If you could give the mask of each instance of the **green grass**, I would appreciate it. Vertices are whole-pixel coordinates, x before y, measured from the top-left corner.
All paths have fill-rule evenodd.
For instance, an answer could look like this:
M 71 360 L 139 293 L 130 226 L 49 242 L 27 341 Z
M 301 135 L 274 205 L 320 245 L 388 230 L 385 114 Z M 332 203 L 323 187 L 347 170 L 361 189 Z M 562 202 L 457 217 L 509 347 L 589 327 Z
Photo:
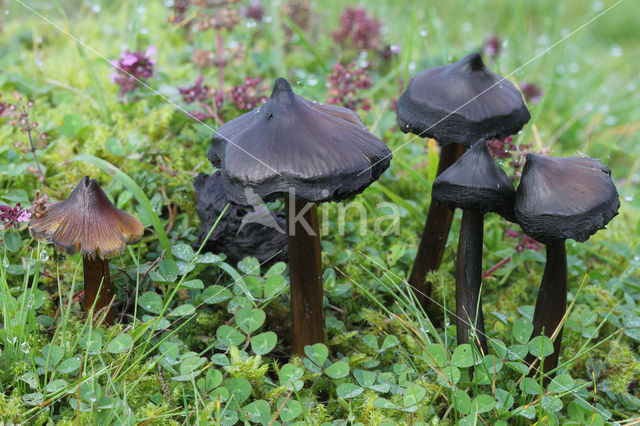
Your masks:
M 370 129 L 396 151 L 390 169 L 359 197 L 368 213 L 366 233 L 357 232 L 360 219 L 355 209 L 346 211 L 345 235 L 336 235 L 341 209 L 333 204 L 319 208 L 331 231 L 322 238 L 327 332 L 325 344 L 307 348 L 307 359 L 289 358 L 290 338 L 287 273 L 284 263 L 262 268 L 253 258 L 231 266 L 223 254 L 197 253 L 190 246 L 199 232 L 192 181 L 197 172 L 213 170 L 206 157 L 215 122 L 195 123 L 171 104 L 186 108 L 175 88 L 191 86 L 201 72 L 210 88 L 217 89 L 217 68 L 198 69 L 190 60 L 195 49 L 215 49 L 215 32 L 199 32 L 190 43 L 181 27 L 169 24 L 171 12 L 162 2 L 61 0 L 65 15 L 46 1 L 23 2 L 53 23 L 45 21 L 16 0 L 1 5 L 0 56 L 0 102 L 12 102 L 16 90 L 35 101 L 31 116 L 52 139 L 37 154 L 47 174 L 44 184 L 28 171 L 33 159 L 13 145 L 24 136 L 0 116 L 0 202 L 29 206 L 37 189 L 63 200 L 86 173 L 98 180 L 117 206 L 139 216 L 149 230 L 142 242 L 111 262 L 119 312 L 126 311 L 114 327 L 95 327 L 84 319 L 76 296 L 82 287 L 81 258 L 56 255 L 52 247 L 34 242 L 25 227 L 2 234 L 0 273 L 0 423 L 77 423 L 234 424 L 246 418 L 257 424 L 427 424 L 598 424 L 637 421 L 640 408 L 640 142 L 637 120 L 640 109 L 636 5 L 632 0 L 507 2 L 503 0 L 432 2 L 385 1 L 359 3 L 384 23 L 382 43 L 401 45 L 401 54 L 387 63 L 368 52 L 372 87 L 360 93 L 371 101 L 371 110 L 358 112 Z M 435 325 L 416 304 L 406 282 L 428 207 L 436 153 L 424 140 L 398 132 L 391 103 L 412 75 L 426 67 L 443 64 L 481 47 L 484 39 L 495 34 L 506 43 L 501 54 L 487 65 L 515 82 L 534 81 L 545 91 L 541 102 L 530 106 L 533 118 L 516 140 L 557 156 L 590 155 L 610 167 L 621 198 L 620 215 L 584 244 L 567 242 L 571 312 L 565 324 L 562 352 L 556 378 L 546 390 L 534 379 L 526 377 L 522 353 L 544 349 L 544 339 L 530 339 L 530 319 L 544 265 L 544 252 L 515 252 L 516 241 L 504 232 L 517 227 L 489 214 L 485 223 L 484 271 L 511 255 L 512 259 L 483 282 L 483 303 L 491 353 L 482 355 L 467 345 L 455 345 L 455 319 Z M 263 78 L 267 84 L 280 75 L 289 78 L 298 94 L 324 103 L 328 96 L 326 84 L 333 63 L 365 58 L 335 43 L 331 37 L 343 8 L 356 2 L 314 1 L 309 26 L 286 32 L 279 26 L 290 21 L 281 7 L 263 1 L 269 21 L 249 26 L 244 19 L 230 32 L 222 31 L 225 47 L 242 45 L 241 54 L 224 68 L 225 88 L 240 84 L 247 76 Z M 127 102 L 120 101 L 109 61 L 118 57 L 125 48 L 145 50 L 150 44 L 159 48 L 155 76 Z M 441 271 L 433 275 L 435 301 L 455 313 L 453 264 L 461 215 L 456 214 Z M 372 230 L 388 201 L 399 207 L 398 233 L 387 236 Z M 224 121 L 244 113 L 228 103 L 221 111 Z

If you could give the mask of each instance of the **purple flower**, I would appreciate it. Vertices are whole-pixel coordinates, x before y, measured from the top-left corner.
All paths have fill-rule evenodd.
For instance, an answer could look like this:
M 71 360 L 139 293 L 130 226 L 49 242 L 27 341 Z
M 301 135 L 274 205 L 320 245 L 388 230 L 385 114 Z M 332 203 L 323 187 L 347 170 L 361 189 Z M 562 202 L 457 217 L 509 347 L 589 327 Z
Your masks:
M 370 103 L 366 98 L 358 97 L 357 93 L 359 90 L 369 88 L 371 85 L 370 77 L 365 68 L 356 68 L 355 62 L 351 62 L 347 67 L 343 67 L 340 63 L 335 63 L 329 77 L 329 97 L 327 100 L 327 104 L 340 105 L 355 111 L 359 108 L 366 110 L 370 110 Z
M 351 8 L 347 7 L 340 16 L 340 21 L 341 27 L 333 33 L 333 37 L 336 42 L 351 47 L 361 49 L 377 49 L 380 37 L 381 22 L 375 18 L 368 15 L 365 9 L 357 7 Z
M 261 5 L 259 1 L 255 0 L 251 0 L 249 7 L 242 7 L 240 10 L 241 15 L 247 18 L 252 19 L 257 22 L 261 22 L 263 18 L 264 14 L 264 9 Z
M 188 104 L 198 101 L 199 102 L 205 101 L 209 94 L 210 90 L 208 86 L 203 84 L 203 77 L 204 76 L 200 75 L 193 86 L 185 88 L 177 88 L 182 97 L 184 101 Z
M 487 38 L 484 42 L 483 50 L 485 55 L 491 58 L 495 58 L 500 54 L 502 47 L 502 43 L 499 38 L 495 36 L 490 36 L 492 37 Z
M 133 92 L 140 82 L 149 78 L 153 75 L 154 67 L 156 60 L 157 50 L 155 46 L 149 46 L 145 52 L 140 51 L 132 52 L 128 50 L 121 54 L 120 59 L 111 61 L 111 63 L 115 71 L 112 77 L 112 81 L 120 86 L 120 94 L 124 95 L 128 92 Z
M 244 83 L 233 87 L 231 90 L 231 95 L 232 101 L 240 110 L 250 110 L 265 102 L 267 98 L 265 91 L 266 87 L 263 86 L 259 87 L 262 80 L 259 78 L 246 77 Z
M 534 104 L 538 103 L 542 96 L 543 92 L 535 83 L 529 82 L 524 82 L 520 84 L 520 88 L 524 96 L 526 101 Z
M 0 221 L 2 224 L 4 229 L 10 229 L 19 226 L 20 223 L 25 223 L 29 221 L 31 214 L 28 210 L 23 209 L 19 203 L 14 207 L 12 208 L 6 205 L 0 205 Z

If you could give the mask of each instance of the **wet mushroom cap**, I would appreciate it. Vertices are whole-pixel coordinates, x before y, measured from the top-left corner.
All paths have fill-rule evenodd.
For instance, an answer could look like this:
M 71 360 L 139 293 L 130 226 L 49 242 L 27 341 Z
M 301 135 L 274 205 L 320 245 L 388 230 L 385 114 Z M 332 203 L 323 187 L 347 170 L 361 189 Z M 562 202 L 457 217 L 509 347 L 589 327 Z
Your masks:
M 485 139 L 480 139 L 452 165 L 436 178 L 433 184 L 432 195 L 433 200 L 453 208 L 479 211 L 483 213 L 496 212 L 510 221 L 514 221 L 513 208 L 515 193 L 513 186 L 505 172 L 495 163 L 490 154 Z
M 356 113 L 345 108 L 321 104 L 307 100 L 295 94 L 286 79 L 278 78 L 275 82 L 272 95 L 263 105 L 221 126 L 213 137 L 208 156 L 213 165 L 221 169 L 226 192 L 231 200 L 240 204 L 247 204 L 245 189 L 250 188 L 266 202 L 294 191 L 297 199 L 313 202 L 335 201 L 350 197 L 361 192 L 380 176 L 387 168 L 391 159 L 391 152 L 383 142 L 368 131 Z
M 413 78 L 397 103 L 397 119 L 400 129 L 406 133 L 410 132 L 420 136 L 433 138 L 443 145 L 454 143 L 469 146 L 479 139 L 503 138 L 516 133 L 529 121 L 530 115 L 520 92 L 512 83 L 486 68 L 479 53 L 474 53 L 454 63 L 424 70 Z
M 69 255 L 74 255 L 80 251 L 83 256 L 91 258 L 110 259 L 120 254 L 123 250 L 126 244 L 133 244 L 141 240 L 145 228 L 138 219 L 115 207 L 96 181 L 85 176 L 67 199 L 53 204 L 39 217 L 32 219 L 29 226 L 31 234 L 39 241 L 54 243 L 56 251 Z
M 612 181 L 610 169 L 595 159 L 578 157 L 558 158 L 543 155 L 527 154 L 521 180 L 516 192 L 515 207 L 515 215 L 523 230 L 531 237 L 543 243 L 567 239 L 583 242 L 600 229 L 604 229 L 611 219 L 617 215 L 620 204 L 617 191 Z

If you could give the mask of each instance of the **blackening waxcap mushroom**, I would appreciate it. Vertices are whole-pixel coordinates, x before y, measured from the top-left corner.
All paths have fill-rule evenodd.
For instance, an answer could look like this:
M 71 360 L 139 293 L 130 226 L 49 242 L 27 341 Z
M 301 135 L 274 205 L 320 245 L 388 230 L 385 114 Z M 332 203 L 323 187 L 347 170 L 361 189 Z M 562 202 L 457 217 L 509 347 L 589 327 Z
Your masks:
M 232 201 L 242 204 L 247 204 L 245 189 L 250 188 L 265 201 L 283 196 L 293 190 L 297 199 L 316 202 L 341 200 L 361 192 L 381 175 L 388 166 L 391 158 L 391 152 L 382 141 L 368 131 L 355 113 L 342 107 L 319 104 L 295 95 L 286 79 L 277 78 L 271 97 L 261 106 L 221 126 L 213 138 L 208 157 L 214 166 L 221 168 L 226 191 Z
M 200 173 L 193 182 L 196 195 L 196 210 L 201 222 L 201 231 L 194 245 L 196 249 L 205 242 L 204 249 L 215 253 L 225 253 L 228 257 L 228 262 L 236 263 L 248 256 L 257 258 L 261 264 L 266 265 L 280 261 L 287 261 L 287 241 L 285 213 L 278 211 L 270 211 L 264 204 L 250 208 L 231 203 L 226 212 L 218 222 L 218 218 L 229 202 L 224 189 L 220 170 L 210 175 Z M 205 240 L 211 228 L 217 220 L 217 225 L 206 242 Z
M 397 119 L 400 129 L 405 133 L 410 132 L 421 136 L 434 138 L 442 145 L 456 143 L 469 146 L 480 138 L 502 138 L 516 133 L 530 120 L 530 115 L 519 91 L 512 83 L 486 68 L 479 53 L 474 53 L 454 63 L 424 70 L 416 75 L 398 101 L 397 110 Z
M 32 219 L 30 223 L 30 232 L 38 241 L 53 242 L 57 251 L 71 256 L 81 251 L 83 256 L 91 258 L 110 259 L 120 254 L 126 245 L 138 242 L 142 237 L 144 229 L 139 220 L 114 206 L 100 187 L 97 181 L 85 176 L 67 199 L 53 204 L 39 217 Z
M 523 230 L 534 239 L 544 243 L 572 238 L 579 242 L 583 242 L 600 229 L 604 229 L 611 219 L 618 214 L 619 202 L 617 191 L 612 181 L 610 169 L 595 159 L 578 157 L 558 158 L 528 153 L 520 182 L 516 192 L 515 209 L 516 217 Z
M 483 213 L 490 212 L 496 212 L 509 220 L 513 221 L 513 207 L 515 192 L 513 186 L 505 172 L 494 162 L 487 148 L 486 141 L 483 139 L 478 141 L 451 166 L 435 179 L 433 184 L 432 197 L 435 201 L 454 208 L 479 211 Z

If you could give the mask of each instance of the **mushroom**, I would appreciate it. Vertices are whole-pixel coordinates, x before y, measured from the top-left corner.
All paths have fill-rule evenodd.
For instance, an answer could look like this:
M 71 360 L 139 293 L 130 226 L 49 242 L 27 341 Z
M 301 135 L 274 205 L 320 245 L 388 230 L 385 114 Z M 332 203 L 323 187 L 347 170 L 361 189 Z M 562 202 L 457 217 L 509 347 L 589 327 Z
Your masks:
M 225 215 L 219 220 L 218 224 L 206 242 L 204 248 L 215 253 L 224 252 L 227 256 L 229 261 L 235 263 L 249 256 L 257 258 L 261 264 L 268 264 L 287 260 L 287 237 L 285 231 L 286 221 L 284 212 L 277 211 L 271 212 L 264 204 L 255 207 L 252 211 L 246 207 L 231 203 Z M 201 222 L 201 230 L 198 238 L 194 244 L 194 248 L 200 248 L 211 228 L 229 202 L 223 187 L 221 173 L 218 171 L 210 175 L 202 173 L 198 174 L 194 182 L 196 197 L 196 210 Z
M 295 94 L 286 79 L 278 78 L 275 82 L 271 97 L 261 106 L 221 126 L 213 138 L 208 156 L 213 165 L 220 168 L 224 186 L 230 200 L 240 204 L 250 204 L 249 195 L 268 201 L 285 196 L 288 237 L 288 250 L 290 274 L 293 341 L 292 349 L 294 354 L 303 355 L 305 345 L 321 342 L 324 336 L 321 249 L 316 208 L 317 203 L 341 200 L 362 192 L 386 170 L 391 158 L 391 152 L 382 141 L 368 131 L 356 113 L 345 108 L 312 102 Z
M 456 315 L 458 344 L 469 342 L 469 335 L 474 336 L 474 340 L 483 351 L 487 354 L 487 345 L 481 304 L 479 300 L 480 287 L 482 279 L 482 258 L 484 214 L 488 212 L 496 212 L 507 219 L 513 221 L 513 207 L 515 191 L 507 175 L 493 160 L 487 148 L 486 140 L 482 139 L 477 142 L 450 167 L 434 180 L 431 199 L 452 209 L 460 207 L 463 211 L 456 262 Z
M 617 191 L 612 181 L 610 169 L 595 159 L 578 157 L 558 158 L 528 153 L 516 194 L 514 207 L 516 219 L 526 234 L 540 242 L 546 244 L 546 263 L 535 307 L 533 320 L 534 336 L 543 333 L 551 338 L 561 322 L 566 310 L 567 290 L 567 270 L 565 240 L 569 238 L 582 243 L 600 229 L 604 229 L 611 219 L 618 214 L 619 202 Z M 554 353 L 545 358 L 544 370 L 545 374 L 557 367 L 561 344 L 562 330 L 561 328 L 554 340 Z
M 52 242 L 57 252 L 70 255 L 82 252 L 85 291 L 84 306 L 86 315 L 95 304 L 95 313 L 107 308 L 105 315 L 105 323 L 113 324 L 113 314 L 110 308 L 112 297 L 109 263 L 109 259 L 121 254 L 126 244 L 133 244 L 140 241 L 145 229 L 138 219 L 115 207 L 96 181 L 85 176 L 67 199 L 53 204 L 41 215 L 32 219 L 29 225 L 30 232 L 37 241 Z
M 465 149 L 481 138 L 502 138 L 516 133 L 530 120 L 530 115 L 518 89 L 506 79 L 486 68 L 479 53 L 474 53 L 454 63 L 424 70 L 416 75 L 398 101 L 397 110 L 397 121 L 400 129 L 406 133 L 410 132 L 422 137 L 437 139 L 441 146 L 440 156 L 437 173 L 439 175 L 458 159 Z M 410 276 L 409 282 L 422 306 L 427 307 L 431 284 L 425 281 L 427 273 L 438 269 L 441 262 L 454 211 L 443 206 L 430 204 L 427 219 Z

